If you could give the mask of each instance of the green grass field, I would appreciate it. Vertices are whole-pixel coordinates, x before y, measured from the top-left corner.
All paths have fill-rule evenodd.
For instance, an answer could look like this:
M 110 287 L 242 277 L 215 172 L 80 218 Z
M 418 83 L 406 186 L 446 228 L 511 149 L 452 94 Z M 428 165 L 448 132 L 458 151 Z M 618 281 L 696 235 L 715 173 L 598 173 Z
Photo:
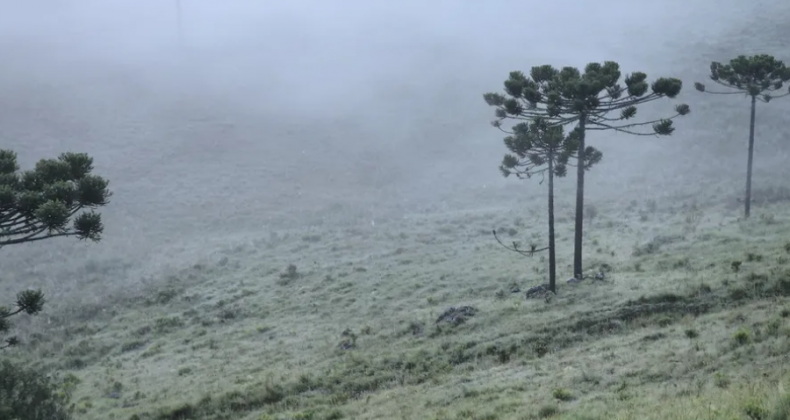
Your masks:
M 501 248 L 490 234 L 496 228 L 504 240 L 544 242 L 543 201 L 532 198 L 516 208 L 446 211 L 356 227 L 285 230 L 239 240 L 153 282 L 150 290 L 69 311 L 57 307 L 26 324 L 25 345 L 9 355 L 62 371 L 80 419 L 499 419 L 580 418 L 587 419 L 784 419 L 790 412 L 786 365 L 790 344 L 790 197 L 781 187 L 756 192 L 761 201 L 748 221 L 739 220 L 740 206 L 725 204 L 713 194 L 688 199 L 594 202 L 598 215 L 587 221 L 585 266 L 591 271 L 608 271 L 605 282 L 562 283 L 554 298 L 525 299 L 524 290 L 545 281 L 545 256 L 522 257 Z M 572 230 L 571 205 L 562 198 L 558 220 L 560 273 L 570 272 Z M 477 309 L 462 322 L 436 321 L 448 307 L 470 306 Z

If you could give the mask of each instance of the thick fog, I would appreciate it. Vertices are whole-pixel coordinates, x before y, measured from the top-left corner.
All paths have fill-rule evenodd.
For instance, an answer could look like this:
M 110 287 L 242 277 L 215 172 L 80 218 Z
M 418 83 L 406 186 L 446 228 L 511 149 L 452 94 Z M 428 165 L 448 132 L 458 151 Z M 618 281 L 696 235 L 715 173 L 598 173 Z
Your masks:
M 178 1 L 152 0 L 7 1 L 0 2 L 0 143 L 18 152 L 23 168 L 65 151 L 88 152 L 95 158 L 96 172 L 111 180 L 112 202 L 104 211 L 106 230 L 103 244 L 79 244 L 66 240 L 2 250 L 8 255 L 31 255 L 15 262 L 30 274 L 41 252 L 117 262 L 123 268 L 143 258 L 167 260 L 187 251 L 193 254 L 241 234 L 266 236 L 271 230 L 334 223 L 358 224 L 434 209 L 494 205 L 482 191 L 511 187 L 544 194 L 542 189 L 503 179 L 496 168 L 504 152 L 500 134 L 488 124 L 494 113 L 481 99 L 484 92 L 500 90 L 508 72 L 546 63 L 581 66 L 591 61 L 618 60 L 624 73 L 644 70 L 649 77 L 674 76 L 684 79 L 684 93 L 675 101 L 658 101 L 643 111 L 645 119 L 670 113 L 675 103 L 690 103 L 693 114 L 678 122 L 675 136 L 659 139 L 596 133 L 591 141 L 606 153 L 601 168 L 591 173 L 590 197 L 615 196 L 631 190 L 653 174 L 695 170 L 686 183 L 731 167 L 745 168 L 744 141 L 748 118 L 747 101 L 730 100 L 725 108 L 693 91 L 693 81 L 706 79 L 710 60 L 727 60 L 736 54 L 773 53 L 780 34 L 787 32 L 790 2 L 729 0 L 725 1 L 494 1 L 234 1 L 184 0 Z M 773 154 L 764 151 L 788 137 L 785 133 L 762 131 L 757 154 L 766 164 Z M 780 105 L 761 108 L 759 118 L 767 120 L 787 112 Z M 755 25 L 776 35 L 752 39 Z M 656 195 L 678 184 L 655 182 Z

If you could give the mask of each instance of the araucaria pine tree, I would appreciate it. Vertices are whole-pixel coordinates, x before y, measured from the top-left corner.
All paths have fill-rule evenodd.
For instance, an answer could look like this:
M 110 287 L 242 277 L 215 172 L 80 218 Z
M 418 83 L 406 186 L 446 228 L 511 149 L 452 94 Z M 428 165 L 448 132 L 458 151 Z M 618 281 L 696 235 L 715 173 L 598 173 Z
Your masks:
M 749 129 L 748 150 L 744 217 L 750 217 L 755 124 L 756 106 L 757 101 L 767 103 L 776 98 L 790 95 L 790 88 L 783 92 L 784 83 L 790 80 L 790 71 L 783 62 L 770 55 L 761 54 L 748 57 L 741 55 L 733 59 L 727 64 L 712 62 L 710 66 L 710 78 L 713 82 L 731 90 L 725 91 L 708 91 L 703 83 L 695 83 L 695 88 L 701 92 L 724 95 L 729 94 L 741 94 L 747 96 L 751 99 L 750 125 Z
M 16 153 L 9 150 L 0 150 L 0 247 L 42 240 L 56 237 L 69 236 L 96 241 L 100 239 L 103 229 L 101 218 L 93 209 L 106 205 L 111 194 L 107 189 L 108 181 L 90 173 L 93 169 L 93 159 L 86 154 L 80 153 L 63 153 L 56 159 L 40 159 L 33 170 L 19 172 Z
M 0 306 L 0 333 L 7 333 L 11 326 L 8 318 L 23 312 L 29 315 L 35 315 L 41 311 L 45 302 L 42 290 L 27 290 L 19 293 L 13 309 Z M 19 341 L 14 335 L 4 340 L 4 343 L 0 343 L 0 350 L 17 345 Z
M 637 106 L 665 97 L 673 98 L 681 92 L 682 82 L 675 78 L 660 78 L 649 85 L 646 73 L 635 72 L 625 77 L 623 86 L 619 83 L 621 74 L 618 63 L 611 61 L 601 63 L 589 63 L 582 72 L 573 67 L 565 67 L 559 70 L 549 65 L 533 67 L 528 77 L 521 71 L 511 72 L 504 84 L 506 93 L 488 93 L 483 96 L 489 105 L 496 107 L 496 120 L 491 123 L 500 128 L 504 119 L 530 120 L 536 117 L 542 117 L 549 126 L 577 124 L 578 141 L 577 160 L 586 162 L 586 132 L 592 130 L 608 130 L 636 135 L 670 135 L 674 130 L 672 119 L 690 113 L 690 108 L 684 104 L 676 106 L 674 116 L 649 121 L 629 123 L 637 114 Z M 584 212 L 584 183 L 585 165 L 578 165 L 574 249 L 574 276 L 582 277 L 582 247 Z
M 536 117 L 530 123 L 524 122 L 518 123 L 512 128 L 512 132 L 503 140 L 509 152 L 503 159 L 500 169 L 504 176 L 516 175 L 519 179 L 524 179 L 539 175 L 544 179 L 548 177 L 548 215 L 549 289 L 556 294 L 556 255 L 554 217 L 554 178 L 566 176 L 570 158 L 575 156 L 578 150 L 579 134 L 577 130 L 566 136 L 562 125 L 550 125 L 544 118 Z M 584 169 L 588 170 L 601 159 L 602 155 L 599 151 L 591 147 L 586 147 Z
M 0 149 L 0 247 L 69 236 L 96 241 L 100 241 L 103 230 L 101 216 L 92 209 L 106 205 L 111 194 L 108 188 L 108 181 L 92 173 L 94 161 L 85 153 L 63 153 L 56 159 L 41 159 L 32 170 L 19 172 L 16 152 Z M 8 318 L 22 312 L 35 316 L 42 308 L 45 301 L 41 290 L 28 290 L 19 293 L 13 309 L 0 306 L 0 335 L 9 331 L 10 325 Z M 5 344 L 0 344 L 0 348 L 16 345 L 18 341 L 14 336 L 4 340 Z

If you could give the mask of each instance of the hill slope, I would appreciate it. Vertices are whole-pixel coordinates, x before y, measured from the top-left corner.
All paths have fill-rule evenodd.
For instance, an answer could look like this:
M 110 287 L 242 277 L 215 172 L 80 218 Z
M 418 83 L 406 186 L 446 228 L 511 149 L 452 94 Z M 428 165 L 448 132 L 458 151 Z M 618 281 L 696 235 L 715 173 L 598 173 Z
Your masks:
M 788 196 L 771 195 L 748 223 L 738 220 L 739 208 L 729 208 L 713 194 L 698 200 L 636 201 L 631 204 L 597 202 L 599 213 L 587 233 L 587 268 L 606 271 L 606 281 L 561 286 L 559 295 L 550 300 L 524 298 L 524 292 L 546 276 L 543 256 L 523 259 L 500 249 L 489 233 L 493 226 L 506 238 L 541 241 L 544 227 L 530 221 L 541 216 L 542 205 L 520 201 L 526 212 L 497 209 L 426 215 L 365 227 L 271 232 L 269 236 L 252 236 L 153 283 L 141 298 L 81 307 L 66 315 L 37 319 L 25 341 L 37 364 L 66 370 L 82 380 L 75 393 L 80 418 L 204 419 L 323 418 L 389 419 L 460 418 L 519 419 L 578 413 L 597 418 L 708 416 L 736 416 L 750 404 L 770 404 L 780 385 L 790 386 L 784 364 L 790 344 L 790 216 Z M 570 262 L 572 227 L 569 202 L 562 201 L 558 228 L 562 262 Z M 449 307 L 475 308 L 459 315 L 465 322 L 438 320 Z M 743 262 L 736 273 L 732 267 L 734 261 Z

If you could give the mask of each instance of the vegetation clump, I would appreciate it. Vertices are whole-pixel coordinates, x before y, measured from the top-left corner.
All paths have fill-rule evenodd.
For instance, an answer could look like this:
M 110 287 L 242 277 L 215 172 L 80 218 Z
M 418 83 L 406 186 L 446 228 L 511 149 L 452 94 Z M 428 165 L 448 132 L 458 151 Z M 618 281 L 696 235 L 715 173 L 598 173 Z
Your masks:
M 26 368 L 6 360 L 0 360 L 0 419 L 27 420 L 70 420 L 75 407 L 70 402 L 73 382 L 66 382 L 62 385 L 39 369 Z
M 477 309 L 471 306 L 460 306 L 458 307 L 449 307 L 438 316 L 436 322 L 437 324 L 443 322 L 449 323 L 450 325 L 455 326 L 465 323 L 469 319 L 473 317 L 477 314 Z
M 279 277 L 278 284 L 282 285 L 286 285 L 302 277 L 302 274 L 297 270 L 297 266 L 293 264 L 289 264 L 287 267 L 285 272 L 280 273 Z
M 566 389 L 562 388 L 555 388 L 552 392 L 552 396 L 556 399 L 562 401 L 570 401 L 574 399 L 575 398 L 572 392 Z
M 748 329 L 743 328 L 739 328 L 733 335 L 733 341 L 738 345 L 743 345 L 748 344 L 751 340 L 751 335 Z

